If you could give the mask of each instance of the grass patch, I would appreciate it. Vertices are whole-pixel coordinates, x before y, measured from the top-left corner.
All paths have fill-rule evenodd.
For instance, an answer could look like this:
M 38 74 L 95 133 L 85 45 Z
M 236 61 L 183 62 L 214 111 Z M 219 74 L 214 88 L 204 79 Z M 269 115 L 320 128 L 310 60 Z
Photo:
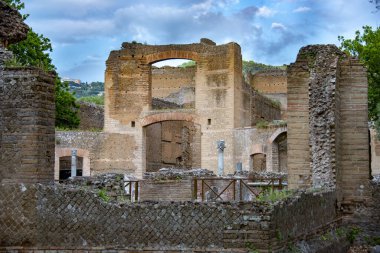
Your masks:
M 263 191 L 257 198 L 258 201 L 265 202 L 274 202 L 278 201 L 283 200 L 289 197 L 293 194 L 293 192 L 289 190 L 276 190 L 270 189 L 266 191 Z

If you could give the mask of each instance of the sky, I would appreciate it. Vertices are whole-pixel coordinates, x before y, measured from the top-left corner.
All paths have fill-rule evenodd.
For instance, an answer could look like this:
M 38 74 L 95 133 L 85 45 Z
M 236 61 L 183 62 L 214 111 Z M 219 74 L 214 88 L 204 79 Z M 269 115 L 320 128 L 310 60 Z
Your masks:
M 360 30 L 362 26 L 367 25 L 374 27 L 380 26 L 380 11 L 376 12 L 375 6 L 367 0 L 27 0 L 23 12 L 30 14 L 26 22 L 36 32 L 42 34 L 51 40 L 53 47 L 51 56 L 60 76 L 79 79 L 83 82 L 104 81 L 105 62 L 111 50 L 119 50 L 123 42 L 135 41 L 152 45 L 197 43 L 202 38 L 208 38 L 219 44 L 237 42 L 241 46 L 243 59 L 273 65 L 282 65 L 294 62 L 298 51 L 303 46 L 310 44 L 339 44 L 338 35 L 342 35 L 347 38 L 353 38 L 356 30 Z

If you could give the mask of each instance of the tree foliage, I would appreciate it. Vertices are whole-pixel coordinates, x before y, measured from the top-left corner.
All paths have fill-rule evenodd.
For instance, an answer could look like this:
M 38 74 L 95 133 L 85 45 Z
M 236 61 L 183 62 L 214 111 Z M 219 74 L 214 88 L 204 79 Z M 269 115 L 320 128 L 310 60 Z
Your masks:
M 366 67 L 368 72 L 368 99 L 369 119 L 373 121 L 379 121 L 380 108 L 378 105 L 380 102 L 380 27 L 373 29 L 369 26 L 363 26 L 363 32 L 356 31 L 354 39 L 346 39 L 342 36 L 337 37 L 341 43 L 341 49 L 353 56 L 357 57 Z
M 30 29 L 25 40 L 9 46 L 9 50 L 13 52 L 14 56 L 13 60 L 17 65 L 28 66 L 35 66 L 41 68 L 46 71 L 55 71 L 56 67 L 54 66 L 50 57 L 49 52 L 52 52 L 52 46 L 50 40 L 42 35 L 37 33 Z M 55 80 L 56 112 L 56 127 L 74 128 L 79 125 L 79 119 L 77 112 L 79 107 L 76 102 L 74 94 L 70 92 L 67 84 L 61 82 L 61 81 L 58 75 Z M 4 1 L 17 10 L 22 10 L 24 7 L 24 3 L 19 0 L 6 0 Z M 28 16 L 27 14 L 23 16 L 24 21 Z

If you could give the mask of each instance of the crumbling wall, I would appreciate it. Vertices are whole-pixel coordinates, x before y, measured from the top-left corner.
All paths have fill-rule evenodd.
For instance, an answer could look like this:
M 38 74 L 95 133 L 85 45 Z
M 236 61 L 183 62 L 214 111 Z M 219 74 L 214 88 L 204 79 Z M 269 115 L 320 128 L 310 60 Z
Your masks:
M 23 21 L 22 16 L 18 12 L 18 11 L 12 8 L 6 3 L 4 1 L 0 1 L 0 12 L 1 16 L 0 25 L 0 43 L 1 43 L 0 47 L 6 47 L 10 44 L 19 42 L 26 39 L 29 28 Z
M 12 58 L 12 54 L 3 47 L 10 43 L 14 43 L 24 39 L 29 29 L 23 22 L 21 15 L 2 1 L 0 3 L 0 82 L 0 182 L 23 182 L 27 183 L 36 182 L 47 182 L 53 180 L 55 128 L 54 130 L 55 118 L 54 73 L 47 73 L 38 68 L 24 67 L 6 67 L 6 62 Z
M 79 102 L 80 107 L 79 112 L 80 124 L 78 128 L 82 130 L 87 130 L 102 129 L 104 124 L 104 107 L 102 106 L 91 103 L 85 102 Z
M 281 111 L 280 104 L 277 103 L 271 99 L 268 98 L 253 90 L 252 91 L 252 95 L 251 120 L 251 126 L 255 126 L 260 120 L 270 121 L 275 120 L 280 120 L 281 118 Z
M 359 234 L 357 239 L 362 243 L 367 244 L 377 244 L 380 237 L 380 176 L 376 176 L 370 183 L 370 196 L 367 201 L 345 210 L 347 215 L 344 217 L 343 224 L 348 227 L 357 227 L 361 230 Z
M 324 226 L 333 223 L 336 217 L 335 208 L 335 192 L 298 194 L 286 200 L 280 200 L 274 203 L 264 202 L 214 202 L 206 203 L 184 202 L 147 202 L 118 204 L 113 202 L 107 203 L 98 195 L 80 188 L 75 188 L 59 185 L 15 185 L 0 185 L 0 203 L 3 208 L 0 209 L 0 247 L 21 246 L 42 249 L 79 249 L 83 250 L 101 247 L 116 249 L 184 250 L 188 249 L 211 248 L 215 250 L 244 248 L 275 252 L 287 249 L 289 243 L 317 232 L 323 232 Z
M 368 160 L 367 87 L 366 71 L 358 61 L 347 57 L 333 45 L 317 45 L 302 47 L 295 63 L 290 65 L 288 69 L 288 159 L 289 177 L 289 184 L 290 188 L 305 187 L 336 187 L 343 192 L 343 203 L 352 201 L 365 199 L 368 192 L 369 167 Z

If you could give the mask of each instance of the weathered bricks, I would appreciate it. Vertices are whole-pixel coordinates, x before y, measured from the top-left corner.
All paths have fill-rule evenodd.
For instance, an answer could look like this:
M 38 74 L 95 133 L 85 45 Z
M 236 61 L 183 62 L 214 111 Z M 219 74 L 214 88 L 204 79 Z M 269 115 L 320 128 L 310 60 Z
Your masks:
M 368 149 L 367 86 L 366 71 L 359 62 L 346 56 L 334 46 L 328 45 L 318 45 L 303 47 L 298 54 L 297 61 L 288 68 L 288 158 L 289 188 L 310 187 L 337 187 L 343 194 L 343 200 L 348 199 L 364 200 L 368 195 L 369 163 Z

